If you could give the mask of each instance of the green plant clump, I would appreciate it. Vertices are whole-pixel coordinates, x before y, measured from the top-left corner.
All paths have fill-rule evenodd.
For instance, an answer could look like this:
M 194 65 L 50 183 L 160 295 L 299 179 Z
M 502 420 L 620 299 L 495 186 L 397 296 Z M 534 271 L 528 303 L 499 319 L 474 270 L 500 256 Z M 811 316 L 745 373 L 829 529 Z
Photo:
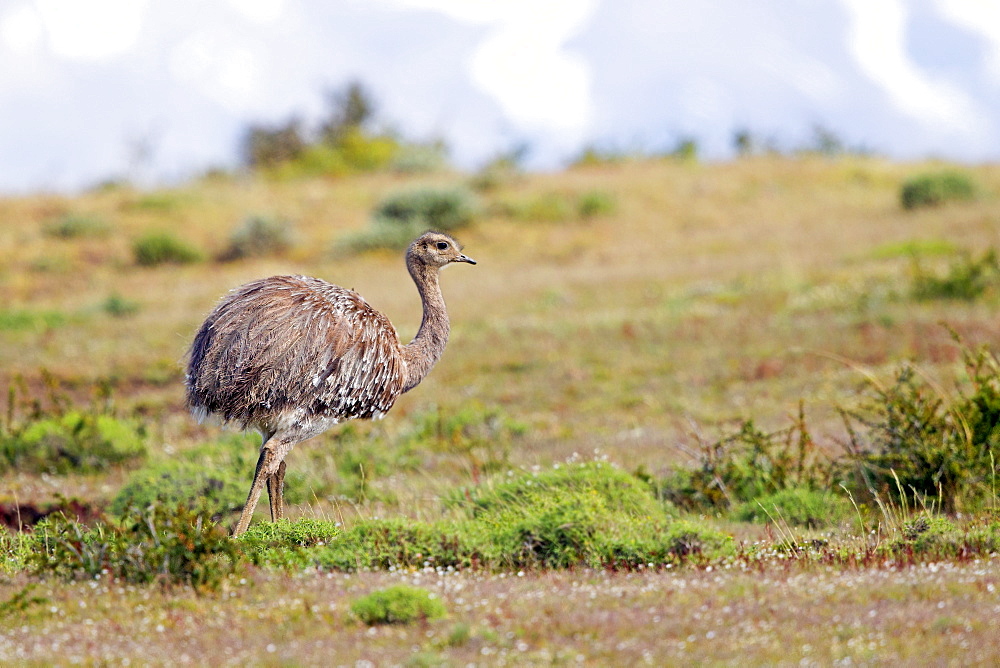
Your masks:
M 475 207 L 471 195 L 463 189 L 443 189 L 426 187 L 392 194 L 380 202 L 373 213 L 373 218 L 376 224 L 380 223 L 399 226 L 430 228 L 446 232 L 462 228 L 470 224 L 475 216 Z
M 990 289 L 1000 284 L 1000 261 L 995 250 L 991 248 L 977 261 L 966 255 L 951 265 L 946 275 L 941 277 L 926 273 L 917 264 L 912 289 L 912 295 L 919 300 L 946 299 L 971 301 L 980 297 Z
M 180 505 L 198 509 L 217 517 L 242 509 L 253 473 L 258 451 L 240 434 L 235 434 L 177 455 L 170 459 L 154 461 L 134 472 L 118 492 L 111 503 L 111 512 L 122 515 L 130 506 L 144 507 L 157 503 L 173 506 Z M 286 477 L 285 500 L 291 503 L 300 503 L 305 497 L 306 482 L 302 474 L 292 471 Z
M 442 602 L 425 589 L 404 585 L 395 585 L 390 587 L 372 592 L 355 600 L 351 605 L 351 613 L 364 623 L 370 625 L 393 624 L 406 624 L 440 618 L 446 616 L 446 608 Z
M 608 193 L 594 190 L 596 191 L 589 191 L 580 196 L 577 206 L 580 217 L 584 219 L 613 214 L 616 208 L 616 203 L 614 197 Z
M 253 562 L 300 568 L 310 565 L 346 571 L 367 569 L 441 567 L 499 570 L 580 567 L 630 569 L 651 564 L 681 563 L 688 560 L 714 560 L 734 553 L 732 537 L 694 522 L 671 519 L 644 482 L 603 462 L 569 464 L 538 474 L 520 474 L 491 487 L 457 491 L 445 503 L 459 518 L 430 523 L 402 519 L 364 520 L 338 534 L 330 525 L 297 529 L 294 522 L 272 530 L 250 528 L 246 540 Z M 308 537 L 315 534 L 323 535 L 321 541 Z
M 223 469 L 219 470 L 201 463 L 179 460 L 168 460 L 150 464 L 133 473 L 112 500 L 110 511 L 116 515 L 121 515 L 131 507 L 146 507 L 157 502 L 172 505 L 182 504 L 190 507 L 199 506 L 215 517 L 241 509 L 245 498 L 244 480 L 238 477 L 234 471 Z
M 216 591 L 228 576 L 240 571 L 244 561 L 237 542 L 231 540 L 221 527 L 205 520 L 202 515 L 182 507 L 168 509 L 162 506 L 155 506 L 138 513 L 130 513 L 118 524 L 97 523 L 92 529 L 60 514 L 47 518 L 37 525 L 34 534 L 36 549 L 28 558 L 28 568 L 37 575 L 49 575 L 70 580 L 108 576 L 128 582 L 141 584 L 157 581 L 167 584 L 189 585 L 200 590 Z
M 115 318 L 125 318 L 134 315 L 140 310 L 140 306 L 139 302 L 125 298 L 119 294 L 113 293 L 101 303 L 100 309 L 108 315 Z
M 103 220 L 95 217 L 71 213 L 63 216 L 57 220 L 46 225 L 43 230 L 47 235 L 62 239 L 72 239 L 90 237 L 104 237 L 110 232 L 110 226 Z
M 147 455 L 145 425 L 139 422 L 91 412 L 69 411 L 61 415 L 43 416 L 16 427 L 8 427 L 0 437 L 0 469 L 54 474 L 83 473 L 102 471 L 110 467 L 141 459 Z
M 962 393 L 956 400 L 949 400 L 917 374 L 911 366 L 903 366 L 892 386 L 873 385 L 868 406 L 844 415 L 851 439 L 847 460 L 838 463 L 844 480 L 853 493 L 865 499 L 912 495 L 937 503 L 947 513 L 979 507 L 993 497 L 996 473 L 996 454 L 1000 445 L 1000 362 L 985 348 L 963 351 L 966 371 L 972 386 L 972 393 Z M 857 424 L 867 429 L 865 440 L 858 432 Z
M 936 173 L 920 175 L 907 180 L 903 185 L 900 192 L 900 200 L 904 209 L 911 210 L 916 208 L 939 205 L 949 201 L 958 201 L 974 199 L 976 192 L 976 187 L 971 178 L 965 174 L 955 171 L 945 171 Z
M 361 252 L 379 249 L 404 249 L 416 236 L 429 229 L 445 232 L 450 232 L 469 225 L 475 220 L 476 206 L 471 194 L 467 190 L 457 188 L 447 189 L 425 187 L 392 194 L 380 202 L 372 213 L 372 222 L 369 229 L 347 237 L 339 244 L 341 248 L 350 252 Z
M 187 264 L 202 260 L 202 254 L 196 249 L 181 241 L 169 233 L 151 233 L 136 240 L 133 245 L 133 253 L 136 263 L 142 266 L 150 267 L 165 264 Z
M 291 246 L 291 226 L 287 221 L 263 216 L 251 216 L 231 234 L 227 247 L 218 258 L 223 261 L 231 261 L 254 257 L 261 257 L 280 254 L 288 250 Z
M 790 488 L 740 504 L 734 510 L 732 515 L 734 519 L 745 522 L 786 524 L 790 526 L 810 528 L 823 528 L 836 525 L 851 516 L 852 506 L 848 497 L 824 490 L 813 490 L 802 488 Z
M 693 469 L 678 469 L 656 484 L 658 495 L 686 511 L 726 510 L 787 489 L 829 489 L 832 483 L 830 468 L 816 457 L 816 447 L 806 424 L 804 409 L 800 406 L 798 418 L 790 427 L 773 432 L 763 432 L 750 420 L 744 422 L 739 432 L 710 443 L 702 443 L 697 467 Z

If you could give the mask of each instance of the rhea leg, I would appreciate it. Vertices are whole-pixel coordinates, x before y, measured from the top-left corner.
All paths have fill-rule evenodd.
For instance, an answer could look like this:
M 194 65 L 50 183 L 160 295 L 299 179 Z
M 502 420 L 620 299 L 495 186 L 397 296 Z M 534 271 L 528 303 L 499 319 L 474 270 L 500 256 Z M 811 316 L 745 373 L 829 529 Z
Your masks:
M 239 521 L 233 532 L 233 538 L 243 534 L 247 529 L 260 497 L 265 480 L 269 481 L 282 462 L 278 458 L 278 454 L 272 447 L 262 447 L 251 487 Z
M 285 475 L 286 465 L 283 459 L 279 464 L 277 470 L 272 475 L 267 478 L 267 485 L 270 507 L 272 521 L 277 521 L 283 518 L 283 484 Z

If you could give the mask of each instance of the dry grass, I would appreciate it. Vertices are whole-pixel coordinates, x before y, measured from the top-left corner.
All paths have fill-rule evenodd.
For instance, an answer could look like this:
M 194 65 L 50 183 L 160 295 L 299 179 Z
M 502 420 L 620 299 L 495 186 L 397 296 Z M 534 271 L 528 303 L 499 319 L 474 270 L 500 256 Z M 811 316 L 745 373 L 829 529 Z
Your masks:
M 757 158 L 715 165 L 658 161 L 590 167 L 515 180 L 483 195 L 488 215 L 459 236 L 479 266 L 450 269 L 442 280 L 453 321 L 452 341 L 435 371 L 374 429 L 396 443 L 419 416 L 436 407 L 446 414 L 476 402 L 528 425 L 506 454 L 510 468 L 539 466 L 596 450 L 625 468 L 661 473 L 694 443 L 693 430 L 712 434 L 747 416 L 766 428 L 784 425 L 802 400 L 819 446 L 838 452 L 843 434 L 835 408 L 855 403 L 865 370 L 881 378 L 907 358 L 948 388 L 959 375 L 959 357 L 942 320 L 975 346 L 995 338 L 996 297 L 972 302 L 916 302 L 907 297 L 912 268 L 907 246 L 982 249 L 1000 245 L 1000 167 L 970 169 L 983 188 L 977 201 L 907 213 L 898 206 L 899 185 L 927 167 L 868 159 Z M 51 599 L 18 619 L 4 618 L 0 660 L 6 662 L 109 661 L 224 663 L 353 663 L 364 658 L 382 664 L 546 663 L 582 660 L 590 665 L 705 662 L 774 664 L 853 662 L 988 663 L 997 658 L 996 560 L 901 570 L 784 570 L 777 564 L 760 573 L 698 572 L 617 575 L 577 572 L 498 577 L 466 574 L 256 575 L 252 582 L 214 598 L 103 584 L 43 585 L 35 593 Z M 43 368 L 70 382 L 69 393 L 82 402 L 93 379 L 115 378 L 120 408 L 141 410 L 155 426 L 152 449 L 165 457 L 217 436 L 217 427 L 195 425 L 182 410 L 182 365 L 187 346 L 199 322 L 224 292 L 241 282 L 272 273 L 306 273 L 358 290 L 392 319 L 404 340 L 413 335 L 420 319 L 418 298 L 396 253 L 341 258 L 330 252 L 337 238 L 364 227 L 377 200 L 403 186 L 462 184 L 462 174 L 412 178 L 378 175 L 333 181 L 267 182 L 249 179 L 203 181 L 182 189 L 145 194 L 114 188 L 70 198 L 47 196 L 0 199 L 0 388 L 19 375 L 38 388 Z M 435 520 L 442 491 L 479 480 L 478 465 L 467 452 L 418 452 L 422 465 L 367 481 L 377 493 L 365 504 L 318 494 L 288 514 L 340 519 L 392 514 Z M 213 256 L 247 215 L 276 215 L 293 223 L 296 244 L 282 257 L 142 269 L 133 262 L 130 243 L 145 233 L 164 229 Z M 417 581 L 443 597 L 453 616 L 428 625 L 372 631 L 344 620 L 352 596 L 398 580 Z M 0 497 L 43 503 L 59 493 L 103 504 L 114 495 L 128 473 L 117 471 L 105 476 L 9 476 L 0 481 Z M 505 217 L 503 205 L 548 193 L 576 194 L 607 192 L 617 203 L 612 213 L 583 220 L 535 221 Z M 334 436 L 328 434 L 298 447 L 288 463 L 336 480 Z M 70 212 L 103 221 L 111 231 L 106 237 L 63 239 L 45 233 L 46 226 Z M 101 307 L 112 294 L 139 305 L 135 314 L 116 317 Z M 925 255 L 925 268 L 945 267 L 948 252 Z M 0 583 L 0 599 L 9 599 L 25 582 Z

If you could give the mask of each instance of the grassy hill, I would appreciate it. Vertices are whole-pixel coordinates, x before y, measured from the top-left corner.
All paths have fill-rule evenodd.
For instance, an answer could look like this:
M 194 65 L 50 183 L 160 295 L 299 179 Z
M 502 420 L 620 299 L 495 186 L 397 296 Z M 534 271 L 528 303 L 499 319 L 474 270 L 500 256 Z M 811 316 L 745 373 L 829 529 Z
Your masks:
M 188 344 L 202 319 L 227 290 L 253 278 L 280 273 L 307 273 L 356 290 L 392 320 L 404 341 L 420 323 L 420 305 L 399 251 L 345 252 L 343 241 L 369 228 L 372 211 L 387 195 L 412 188 L 463 187 L 474 193 L 475 223 L 454 233 L 479 265 L 448 270 L 441 279 L 453 326 L 450 343 L 435 371 L 380 423 L 349 425 L 297 446 L 288 460 L 290 517 L 337 521 L 347 528 L 381 517 L 437 522 L 455 519 L 460 502 L 521 472 L 546 471 L 567 461 L 606 460 L 650 483 L 662 501 L 664 481 L 686 468 L 704 466 L 708 450 L 750 420 L 764 433 L 807 423 L 811 456 L 822 462 L 843 456 L 852 438 L 843 416 L 866 409 L 874 389 L 892 387 L 906 361 L 945 405 L 972 390 L 963 352 L 996 341 L 1000 275 L 987 251 L 1000 245 L 1000 167 L 961 168 L 976 187 L 973 199 L 907 209 L 901 205 L 901 187 L 912 176 L 956 168 L 932 163 L 902 164 L 875 159 L 771 156 L 712 165 L 667 158 L 594 164 L 551 174 L 507 174 L 492 184 L 465 174 L 373 175 L 288 181 L 246 176 L 208 178 L 176 189 L 145 192 L 113 186 L 73 197 L 46 195 L 0 199 L 0 386 L 11 387 L 6 431 L 74 412 L 112 416 L 141 437 L 145 452 L 106 463 L 47 471 L 45 461 L 7 465 L 0 482 L 3 505 L 41 508 L 67 497 L 92 512 L 109 511 L 131 483 L 135 499 L 174 462 L 219 476 L 220 522 L 230 525 L 250 482 L 259 438 L 196 424 L 183 410 L 183 365 Z M 743 573 L 715 581 L 697 569 L 681 584 L 666 570 L 636 581 L 633 576 L 539 571 L 529 587 L 508 587 L 493 575 L 455 583 L 432 570 L 412 581 L 431 585 L 458 613 L 427 631 L 399 630 L 399 638 L 372 641 L 382 661 L 402 662 L 411 643 L 431 664 L 485 660 L 501 647 L 528 662 L 642 660 L 736 661 L 732 642 L 719 654 L 705 638 L 734 626 L 727 612 L 691 619 L 703 599 L 747 618 L 768 607 L 779 589 L 807 608 L 810 594 L 787 570 L 767 571 L 777 590 Z M 266 570 L 253 572 L 257 590 L 240 594 L 239 608 L 182 594 L 159 594 L 146 626 L 166 625 L 175 645 L 156 643 L 168 654 L 180 646 L 198 663 L 218 656 L 216 640 L 234 645 L 233 657 L 310 663 L 323 626 L 333 624 L 351 649 L 332 641 L 345 658 L 364 658 L 361 631 L 330 617 L 352 592 L 395 580 L 389 573 L 368 573 L 356 584 L 306 584 Z M 870 661 L 950 656 L 961 636 L 979 641 L 983 659 L 997 656 L 995 625 L 974 622 L 970 607 L 999 577 L 992 559 L 977 580 L 960 558 L 951 574 L 920 582 L 910 622 L 894 617 L 869 633 L 859 609 L 883 610 L 889 600 L 833 595 L 852 577 L 877 581 L 888 574 L 821 571 L 824 597 L 815 627 L 835 616 L 853 619 L 840 644 L 826 632 L 801 630 L 800 644 L 820 649 L 820 663 L 846 657 Z M 288 222 L 290 245 L 275 254 L 223 261 L 232 236 L 252 216 Z M 778 517 L 770 525 L 742 523 L 726 512 L 702 509 L 700 518 L 746 545 L 774 545 L 799 533 Z M 944 588 L 963 607 L 927 619 L 937 638 L 921 656 L 888 639 L 931 613 L 923 606 Z M 136 245 L 152 234 L 165 234 L 194 252 L 186 261 L 146 266 L 137 260 Z M 604 627 L 599 615 L 639 616 L 650 609 L 684 628 L 653 637 L 621 623 Z M 279 624 L 280 654 L 235 631 L 254 609 Z M 786 659 L 773 628 L 755 646 L 759 663 Z M 528 620 L 500 595 L 523 601 L 542 590 L 554 592 Z M 134 603 L 131 589 L 105 588 L 105 609 Z M 54 608 L 70 605 L 75 585 L 48 591 Z M 229 631 L 197 629 L 196 618 L 226 617 Z M 43 662 L 58 656 L 38 647 L 24 656 Z M 792 615 L 772 623 L 787 630 L 802 622 Z M 851 528 L 827 527 L 849 545 Z M 184 628 L 200 639 L 188 646 L 177 638 Z M 996 491 L 974 511 L 996 508 Z M 580 634 L 596 639 L 589 649 L 572 640 Z M 51 630 L 54 620 L 38 612 L 36 623 Z M 597 596 L 596 609 L 582 603 L 585 590 Z M 684 585 L 705 593 L 705 599 L 683 593 Z M 100 624 L 121 622 L 109 612 Z

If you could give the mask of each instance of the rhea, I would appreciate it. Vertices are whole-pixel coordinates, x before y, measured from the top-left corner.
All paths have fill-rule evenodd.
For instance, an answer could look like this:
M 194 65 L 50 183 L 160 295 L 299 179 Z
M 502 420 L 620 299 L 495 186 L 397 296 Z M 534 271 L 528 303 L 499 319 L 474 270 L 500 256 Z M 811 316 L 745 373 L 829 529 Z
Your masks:
M 315 278 L 300 276 L 273 276 L 239 286 L 226 295 L 202 324 L 192 343 L 186 378 L 187 405 L 200 420 L 211 414 L 243 429 L 256 429 L 263 437 L 251 488 L 232 536 L 246 532 L 265 484 L 268 492 L 272 522 L 283 518 L 284 459 L 295 444 L 321 433 L 340 422 L 351 419 L 379 419 L 387 413 L 401 394 L 417 386 L 440 358 L 449 338 L 449 320 L 439 283 L 439 270 L 450 263 L 477 263 L 463 253 L 458 241 L 444 233 L 426 232 L 409 245 L 405 263 L 422 301 L 422 323 L 411 343 L 403 345 L 388 318 L 370 306 L 358 293 Z

